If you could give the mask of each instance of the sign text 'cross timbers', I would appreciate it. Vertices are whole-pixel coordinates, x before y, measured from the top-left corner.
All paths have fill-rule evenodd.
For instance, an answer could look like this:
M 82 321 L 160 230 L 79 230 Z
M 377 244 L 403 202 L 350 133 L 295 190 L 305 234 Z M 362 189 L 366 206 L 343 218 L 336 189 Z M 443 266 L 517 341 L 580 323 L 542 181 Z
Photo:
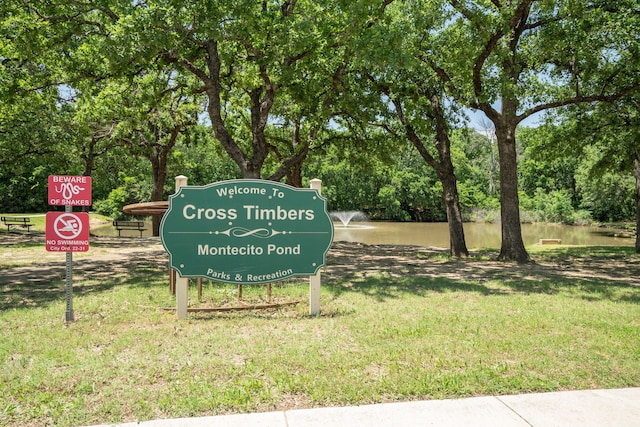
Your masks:
M 228 283 L 248 284 L 273 282 L 295 276 L 315 275 L 324 262 L 333 238 L 333 225 L 326 208 L 326 200 L 313 189 L 301 189 L 273 181 L 243 179 L 218 182 L 204 186 L 186 186 L 170 197 L 168 210 L 163 218 L 161 226 L 161 240 L 170 257 L 170 267 L 176 269 L 181 277 L 202 277 Z

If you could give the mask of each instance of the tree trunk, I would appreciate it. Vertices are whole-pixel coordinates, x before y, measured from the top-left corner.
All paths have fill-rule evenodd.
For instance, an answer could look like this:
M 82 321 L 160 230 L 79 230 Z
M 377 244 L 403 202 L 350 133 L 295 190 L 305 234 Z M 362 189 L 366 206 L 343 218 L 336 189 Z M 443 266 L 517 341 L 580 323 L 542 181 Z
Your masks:
M 91 176 L 94 168 L 95 154 L 94 149 L 97 142 L 95 138 L 92 138 L 91 141 L 86 149 L 86 152 L 81 155 L 85 163 L 85 168 L 82 174 L 84 176 Z M 81 208 L 82 212 L 89 212 L 89 206 L 85 206 Z
M 452 256 L 461 257 L 465 257 L 469 256 L 466 244 L 463 226 L 463 221 L 457 189 L 457 182 L 452 166 L 450 172 L 441 174 L 437 174 L 443 186 L 443 193 L 442 198 L 446 208 L 447 217 L 450 240 L 450 252 Z
M 637 151 L 633 151 L 633 162 L 635 182 L 636 216 L 636 234 L 635 247 L 636 253 L 640 253 L 640 160 Z
M 302 189 L 302 168 L 310 149 L 311 142 L 316 140 L 320 127 L 314 127 L 303 140 L 300 131 L 299 121 L 296 121 L 291 141 L 292 153 L 287 157 L 283 156 L 279 149 L 275 146 L 272 146 L 272 150 L 280 161 L 280 166 L 273 175 L 269 177 L 270 180 L 279 181 L 286 176 L 286 184 Z
M 440 97 L 434 94 L 430 94 L 430 101 L 433 108 L 433 115 L 435 120 L 436 146 L 440 160 L 432 165 L 436 171 L 438 177 L 443 186 L 443 192 L 442 197 L 446 208 L 450 239 L 450 254 L 457 257 L 466 257 L 469 255 L 465 239 L 463 227 L 463 221 L 457 188 L 457 181 L 452 161 L 450 148 L 451 144 L 449 137 L 448 126 L 445 116 Z
M 163 200 L 163 196 L 164 184 L 166 180 L 166 157 L 163 159 L 157 147 L 153 147 L 152 154 L 149 159 L 152 165 L 152 171 L 153 179 L 151 197 L 151 201 L 159 201 Z M 152 236 L 160 236 L 160 230 L 161 216 L 155 215 L 152 218 Z
M 296 163 L 289 171 L 286 176 L 286 184 L 293 186 L 293 187 L 302 188 L 302 163 Z
M 501 124 L 495 127 L 499 153 L 500 176 L 501 222 L 502 241 L 499 259 L 525 263 L 530 262 L 530 258 L 524 246 L 521 230 L 519 207 L 516 146 L 515 133 L 516 124 Z
M 151 201 L 162 201 L 164 194 L 164 187 L 167 177 L 167 161 L 169 154 L 177 142 L 179 136 L 183 128 L 179 125 L 171 129 L 168 140 L 165 145 L 159 144 L 153 145 L 148 156 L 152 166 L 153 184 L 151 195 Z M 162 217 L 158 215 L 152 215 L 152 236 L 160 236 L 160 228 Z
M 255 165 L 250 162 L 241 162 L 237 164 L 240 166 L 242 175 L 244 179 L 261 179 L 261 165 Z
M 268 154 L 268 149 L 264 135 L 264 129 L 267 123 L 268 116 L 275 97 L 275 86 L 266 84 L 250 92 L 250 103 L 252 142 L 253 153 L 249 154 L 245 153 L 229 132 L 223 118 L 222 88 L 221 79 L 221 63 L 218 50 L 218 43 L 214 40 L 210 40 L 205 44 L 208 56 L 207 61 L 209 76 L 201 72 L 194 73 L 204 82 L 208 99 L 208 113 L 215 136 L 230 157 L 239 167 L 244 179 L 260 179 L 262 166 Z

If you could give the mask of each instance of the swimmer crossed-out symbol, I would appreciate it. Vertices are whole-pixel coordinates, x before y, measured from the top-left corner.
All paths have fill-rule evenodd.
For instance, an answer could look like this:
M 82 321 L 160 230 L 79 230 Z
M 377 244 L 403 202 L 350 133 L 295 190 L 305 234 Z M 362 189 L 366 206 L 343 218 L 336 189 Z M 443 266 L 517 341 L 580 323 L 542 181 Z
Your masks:
M 71 213 L 66 213 L 59 216 L 55 219 L 54 228 L 56 235 L 63 239 L 67 239 L 68 240 L 76 238 L 82 231 L 82 223 L 79 217 Z

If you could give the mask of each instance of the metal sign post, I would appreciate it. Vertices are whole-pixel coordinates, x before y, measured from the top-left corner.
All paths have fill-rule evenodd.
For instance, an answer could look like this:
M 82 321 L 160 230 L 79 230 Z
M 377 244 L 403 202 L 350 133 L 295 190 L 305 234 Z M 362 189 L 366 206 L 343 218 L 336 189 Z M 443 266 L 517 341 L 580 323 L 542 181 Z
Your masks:
M 74 316 L 72 298 L 72 252 L 66 252 L 66 261 L 65 274 L 66 284 L 65 291 L 66 301 L 65 322 L 72 322 L 75 320 Z M 72 206 L 66 204 L 65 209 L 65 213 L 69 213 L 72 212 Z

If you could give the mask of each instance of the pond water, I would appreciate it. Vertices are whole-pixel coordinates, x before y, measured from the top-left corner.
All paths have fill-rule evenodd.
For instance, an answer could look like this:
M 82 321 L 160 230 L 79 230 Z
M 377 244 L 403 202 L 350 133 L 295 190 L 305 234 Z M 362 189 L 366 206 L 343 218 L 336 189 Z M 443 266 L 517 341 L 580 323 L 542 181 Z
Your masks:
M 387 222 L 361 222 L 359 223 L 350 223 L 347 229 L 338 223 L 334 223 L 334 241 L 342 241 L 357 242 L 369 244 L 401 244 L 449 248 L 449 235 L 447 223 L 409 223 Z M 577 245 L 616 245 L 633 246 L 635 242 L 634 238 L 616 237 L 610 237 L 612 230 L 598 227 L 582 226 L 571 226 L 556 224 L 522 224 L 522 231 L 523 239 L 526 246 L 537 244 L 540 239 L 561 239 L 562 244 Z M 469 249 L 478 248 L 492 248 L 499 249 L 501 245 L 501 235 L 500 224 L 474 223 L 464 223 L 464 229 L 466 242 Z
M 358 242 L 368 244 L 400 244 L 449 248 L 448 223 L 382 222 L 352 222 L 346 228 L 339 222 L 334 222 L 334 241 Z M 563 244 L 580 245 L 632 246 L 636 243 L 633 238 L 617 237 L 609 237 L 613 230 L 599 227 L 581 226 L 571 226 L 555 224 L 522 224 L 523 239 L 526 246 L 536 244 L 541 239 L 561 239 Z M 464 228 L 466 241 L 468 249 L 479 248 L 492 248 L 499 249 L 501 245 L 501 233 L 499 224 L 475 223 L 465 223 Z M 117 232 L 111 223 L 91 228 L 91 234 L 102 236 L 117 236 Z M 139 236 L 138 231 L 123 231 L 121 235 L 134 237 Z M 151 236 L 151 223 L 147 222 L 145 236 Z

